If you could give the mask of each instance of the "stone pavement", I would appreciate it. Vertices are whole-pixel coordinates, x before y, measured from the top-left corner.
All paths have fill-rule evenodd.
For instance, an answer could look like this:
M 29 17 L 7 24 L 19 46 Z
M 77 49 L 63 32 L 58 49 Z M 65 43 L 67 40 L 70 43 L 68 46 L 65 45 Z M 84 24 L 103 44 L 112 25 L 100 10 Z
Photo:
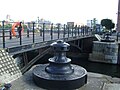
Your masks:
M 7 52 L 3 49 L 0 49 L 0 84 L 3 83 L 8 83 L 15 80 L 20 77 L 21 77 L 22 74 L 19 68 L 16 63 L 15 59 L 11 56 L 7 53 L 9 52 Z
M 120 78 L 113 77 L 101 74 L 94 73 L 90 72 L 88 72 L 88 77 L 87 84 L 78 89 L 75 90 L 120 90 Z M 34 84 L 33 80 L 32 79 L 32 69 L 31 69 L 22 76 L 18 79 L 12 82 L 12 85 L 11 90 L 46 90 L 41 88 L 40 88 Z

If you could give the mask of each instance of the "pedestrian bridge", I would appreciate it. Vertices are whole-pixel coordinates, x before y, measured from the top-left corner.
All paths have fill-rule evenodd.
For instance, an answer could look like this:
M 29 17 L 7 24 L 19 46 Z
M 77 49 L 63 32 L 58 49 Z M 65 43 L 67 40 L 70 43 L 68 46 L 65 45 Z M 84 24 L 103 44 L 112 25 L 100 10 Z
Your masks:
M 13 54 L 17 54 L 33 50 L 49 46 L 51 43 L 57 40 L 64 40 L 66 42 L 70 42 L 73 46 L 77 46 L 78 45 L 74 45 L 76 42 L 77 39 L 77 44 L 79 45 L 79 40 L 83 38 L 88 38 L 93 37 L 92 34 L 92 32 L 89 27 L 85 26 L 80 26 L 82 27 L 75 25 L 77 26 L 74 26 L 70 27 L 70 26 L 63 24 L 65 25 L 59 25 L 61 24 L 55 25 L 53 24 L 49 25 L 49 29 L 48 26 L 48 25 L 44 23 L 42 25 L 41 23 L 42 27 L 41 29 L 38 28 L 37 30 L 35 27 L 35 22 L 31 23 L 32 25 L 32 29 L 28 28 L 22 33 L 21 33 L 19 38 L 17 37 L 18 33 L 16 30 L 16 36 L 13 36 L 12 31 L 11 33 L 11 28 L 5 28 L 4 24 L 6 23 L 4 22 L 3 21 L 3 25 L 0 31 L 0 48 L 4 48 L 9 53 L 15 55 Z
M 81 53 L 82 55 L 80 56 L 85 56 L 87 59 L 89 55 L 92 51 L 92 47 L 93 43 L 92 41 L 96 40 L 100 40 L 100 38 L 98 35 L 94 35 L 95 32 L 90 29 L 89 27 L 85 26 L 76 26 L 68 27 L 70 26 L 63 24 L 65 25 L 55 25 L 51 24 L 49 28 L 47 27 L 45 23 L 41 24 L 42 26 L 42 28 L 38 29 L 35 28 L 35 23 L 32 23 L 32 29 L 27 28 L 22 34 L 21 32 L 19 39 L 17 36 L 17 30 L 16 32 L 16 36 L 13 36 L 11 32 L 11 28 L 6 28 L 4 25 L 4 21 L 1 29 L 0 27 L 0 48 L 5 50 L 6 51 L 15 58 L 16 61 L 21 61 L 18 63 L 18 67 L 19 65 L 22 72 L 23 73 L 24 73 L 32 66 L 44 56 L 49 53 L 53 53 L 51 52 L 50 51 L 50 47 L 49 49 L 50 44 L 58 40 L 62 40 L 69 43 L 70 45 L 70 52 L 78 53 L 83 52 Z M 118 40 L 119 42 L 119 38 L 117 38 Z

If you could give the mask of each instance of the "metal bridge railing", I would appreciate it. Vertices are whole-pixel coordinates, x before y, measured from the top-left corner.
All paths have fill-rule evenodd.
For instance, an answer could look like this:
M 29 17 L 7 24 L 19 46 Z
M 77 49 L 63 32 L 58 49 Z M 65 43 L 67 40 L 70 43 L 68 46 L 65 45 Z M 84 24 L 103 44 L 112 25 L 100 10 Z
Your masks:
M 38 23 L 32 22 L 27 23 L 29 22 L 20 23 L 23 24 L 20 26 L 25 27 L 24 30 L 24 31 L 19 33 L 20 35 L 18 39 L 17 35 L 18 37 L 18 33 L 16 29 L 15 28 L 16 36 L 13 36 L 13 32 L 12 34 L 11 29 L 12 27 L 7 28 L 5 27 L 6 23 L 5 21 L 2 21 L 2 26 L 0 28 L 0 48 L 7 48 L 21 45 L 25 45 L 35 43 L 47 41 L 59 39 L 73 37 L 78 37 L 82 36 L 83 37 L 87 35 L 88 37 L 88 35 L 92 35 L 92 30 L 90 30 L 90 28 L 86 26 L 75 25 L 74 27 L 74 25 L 70 26 L 65 24 L 63 25 L 59 24 L 55 24 L 51 23 L 50 24 L 44 23 L 39 23 L 39 27 L 41 28 L 36 28 L 36 25 L 38 25 Z M 15 22 L 10 22 L 11 26 L 13 25 L 11 24 Z

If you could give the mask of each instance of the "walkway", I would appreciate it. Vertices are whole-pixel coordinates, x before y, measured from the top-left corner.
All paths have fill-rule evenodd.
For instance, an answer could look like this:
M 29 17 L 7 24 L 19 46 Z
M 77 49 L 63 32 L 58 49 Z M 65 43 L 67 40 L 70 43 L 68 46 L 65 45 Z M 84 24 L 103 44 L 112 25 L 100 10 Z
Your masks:
M 88 77 L 87 84 L 82 87 L 78 89 L 75 90 L 120 90 L 120 78 L 117 78 L 101 74 L 94 73 L 88 72 Z M 45 89 L 40 88 L 34 84 L 33 80 L 32 79 L 32 69 L 27 72 L 21 77 L 15 81 L 12 82 L 12 86 L 11 90 L 45 90 Z

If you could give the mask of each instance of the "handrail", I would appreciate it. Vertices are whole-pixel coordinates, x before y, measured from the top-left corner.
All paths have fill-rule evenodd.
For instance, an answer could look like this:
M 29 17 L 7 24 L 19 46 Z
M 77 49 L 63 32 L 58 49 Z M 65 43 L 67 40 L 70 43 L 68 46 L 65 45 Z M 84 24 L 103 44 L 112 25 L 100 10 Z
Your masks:
M 6 28 L 5 25 L 5 21 L 3 21 L 2 24 L 2 28 L 0 28 L 0 48 L 9 48 L 11 43 L 12 47 L 15 43 L 15 46 L 17 42 L 17 45 L 22 45 L 26 42 L 30 41 L 32 45 L 33 44 L 39 42 L 41 42 L 53 40 L 63 38 L 76 37 L 90 35 L 92 34 L 92 30 L 91 32 L 90 28 L 87 28 L 83 26 L 77 25 L 74 26 L 73 24 L 71 27 L 65 24 L 64 25 L 58 24 L 52 24 L 54 23 L 49 24 L 49 27 L 48 24 L 44 23 L 41 24 L 40 22 L 42 28 L 39 28 L 38 31 L 40 32 L 37 32 L 37 29 L 35 27 L 37 23 L 33 22 L 29 23 L 31 24 L 31 28 L 33 29 L 31 29 L 27 27 L 27 29 L 23 31 L 25 32 L 19 35 L 21 36 L 19 38 L 13 37 L 11 32 L 11 28 Z M 28 22 L 25 22 L 21 24 L 26 24 L 28 27 L 27 23 L 28 25 Z M 10 22 L 13 23 L 15 22 Z

